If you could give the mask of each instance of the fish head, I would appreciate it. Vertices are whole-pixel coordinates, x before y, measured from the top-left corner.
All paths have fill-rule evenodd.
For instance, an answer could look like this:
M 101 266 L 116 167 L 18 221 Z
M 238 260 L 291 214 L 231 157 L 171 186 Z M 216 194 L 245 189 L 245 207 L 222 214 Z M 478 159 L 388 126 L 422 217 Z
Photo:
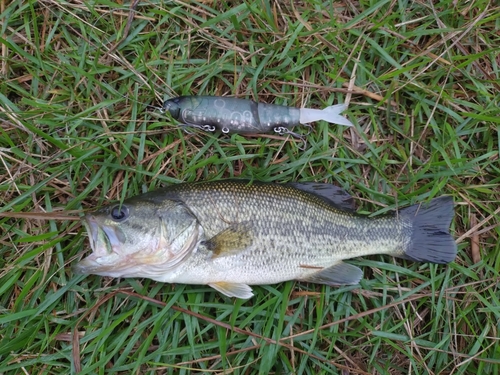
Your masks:
M 87 230 L 92 253 L 73 268 L 76 273 L 116 277 L 145 277 L 158 279 L 187 259 L 192 252 L 196 250 L 203 236 L 203 230 L 196 218 L 182 203 L 171 201 L 144 201 L 132 199 L 123 203 L 108 206 L 86 215 L 84 219 L 84 224 Z

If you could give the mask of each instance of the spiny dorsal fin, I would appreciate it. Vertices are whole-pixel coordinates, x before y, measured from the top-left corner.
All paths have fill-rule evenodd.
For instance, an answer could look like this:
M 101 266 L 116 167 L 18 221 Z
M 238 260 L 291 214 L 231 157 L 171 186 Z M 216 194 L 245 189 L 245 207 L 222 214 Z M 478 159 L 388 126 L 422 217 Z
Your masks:
M 204 243 L 207 249 L 213 253 L 212 258 L 233 255 L 248 248 L 253 243 L 253 237 L 248 225 L 245 223 L 237 223 L 239 224 L 234 224 L 222 231 Z
M 239 283 L 221 282 L 212 283 L 208 284 L 211 287 L 215 289 L 221 293 L 229 297 L 235 297 L 243 299 L 247 299 L 252 297 L 253 295 L 251 287 L 246 284 Z
M 305 281 L 315 283 L 330 285 L 354 285 L 358 283 L 362 277 L 363 273 L 361 269 L 355 266 L 342 262 L 340 262 L 330 267 L 325 268 L 309 276 L 300 279 L 301 281 Z
M 331 184 L 326 183 L 306 182 L 295 182 L 293 183 L 289 183 L 290 186 L 319 197 L 328 203 L 341 210 L 353 213 L 357 212 L 356 211 L 353 198 L 348 192 L 341 188 Z

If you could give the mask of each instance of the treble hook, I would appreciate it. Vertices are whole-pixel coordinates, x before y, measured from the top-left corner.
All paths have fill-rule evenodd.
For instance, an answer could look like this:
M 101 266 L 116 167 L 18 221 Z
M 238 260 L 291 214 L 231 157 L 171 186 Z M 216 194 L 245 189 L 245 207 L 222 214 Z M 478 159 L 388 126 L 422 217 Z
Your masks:
M 215 132 L 216 128 L 215 126 L 211 125 L 201 125 L 189 123 L 180 123 L 182 124 L 178 124 L 183 127 L 184 131 L 188 134 L 193 134 L 193 132 L 188 131 L 187 128 L 192 127 L 190 128 L 195 128 L 200 129 L 207 132 Z
M 305 137 L 312 131 L 312 126 L 308 125 L 309 129 L 310 128 L 309 132 L 305 135 L 300 134 L 292 131 L 285 127 L 276 127 L 273 129 L 277 134 L 282 135 L 291 135 L 292 137 L 297 138 L 301 140 L 303 144 L 303 148 L 296 146 L 300 149 L 299 150 L 303 151 L 305 150 L 307 145 L 307 141 Z

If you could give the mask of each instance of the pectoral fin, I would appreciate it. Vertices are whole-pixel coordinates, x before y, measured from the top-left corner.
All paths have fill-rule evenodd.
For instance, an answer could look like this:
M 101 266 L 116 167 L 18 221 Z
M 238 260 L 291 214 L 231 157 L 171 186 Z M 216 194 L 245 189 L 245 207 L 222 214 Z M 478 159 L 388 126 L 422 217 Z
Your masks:
M 212 258 L 233 255 L 246 249 L 253 243 L 253 237 L 247 224 L 242 223 L 232 225 L 204 243 L 207 249 L 213 253 Z
M 215 289 L 221 293 L 229 297 L 235 297 L 243 299 L 250 299 L 253 295 L 251 287 L 246 284 L 237 283 L 221 282 L 216 282 L 218 283 L 213 283 L 207 284 L 211 287 Z
M 301 281 L 305 281 L 315 283 L 330 285 L 353 285 L 358 284 L 363 275 L 363 273 L 361 269 L 355 266 L 346 263 L 340 262 L 328 268 L 323 269 L 309 276 L 300 279 Z

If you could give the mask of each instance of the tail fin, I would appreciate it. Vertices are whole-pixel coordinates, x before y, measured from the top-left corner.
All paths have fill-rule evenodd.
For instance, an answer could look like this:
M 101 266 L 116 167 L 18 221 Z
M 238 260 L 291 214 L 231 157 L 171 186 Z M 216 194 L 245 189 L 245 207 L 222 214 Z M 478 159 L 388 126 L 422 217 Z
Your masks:
M 422 205 L 418 204 L 403 209 L 399 211 L 400 217 L 408 219 L 412 221 L 412 230 L 411 241 L 403 257 L 414 261 L 427 262 L 442 264 L 448 263 L 454 260 L 457 254 L 457 247 L 455 241 L 449 233 L 449 227 L 454 214 L 453 198 L 449 196 L 443 196 L 432 200 L 428 205 Z
M 305 124 L 320 120 L 323 120 L 335 124 L 349 126 L 354 126 L 346 117 L 340 115 L 348 106 L 344 104 L 339 104 L 331 106 L 321 109 L 300 108 L 300 123 Z

